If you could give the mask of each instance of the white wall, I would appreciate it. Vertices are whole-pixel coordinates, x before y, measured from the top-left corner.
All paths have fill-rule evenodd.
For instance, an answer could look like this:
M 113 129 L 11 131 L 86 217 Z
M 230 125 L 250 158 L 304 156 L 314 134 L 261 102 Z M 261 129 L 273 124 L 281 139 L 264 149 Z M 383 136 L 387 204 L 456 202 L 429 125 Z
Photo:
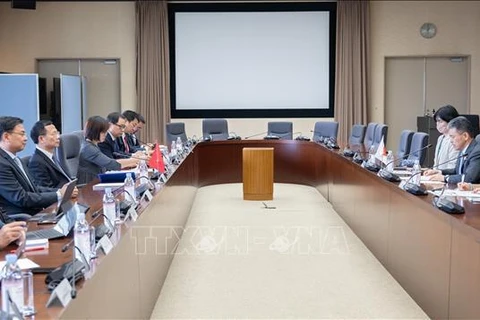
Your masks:
M 385 86 L 385 57 L 443 55 L 471 55 L 471 86 L 470 95 L 471 113 L 480 113 L 480 90 L 475 89 L 480 87 L 480 64 L 477 56 L 480 52 L 480 1 L 371 1 L 371 53 L 370 102 L 369 115 L 371 120 L 380 122 L 384 121 Z M 420 36 L 419 30 L 421 25 L 426 22 L 434 22 L 437 26 L 437 35 L 432 39 L 425 39 Z
M 126 110 L 136 106 L 135 75 L 135 2 L 37 2 L 37 10 L 15 10 L 10 8 L 10 2 L 0 2 L 0 71 L 9 72 L 36 72 L 36 58 L 120 58 L 121 99 L 122 109 Z

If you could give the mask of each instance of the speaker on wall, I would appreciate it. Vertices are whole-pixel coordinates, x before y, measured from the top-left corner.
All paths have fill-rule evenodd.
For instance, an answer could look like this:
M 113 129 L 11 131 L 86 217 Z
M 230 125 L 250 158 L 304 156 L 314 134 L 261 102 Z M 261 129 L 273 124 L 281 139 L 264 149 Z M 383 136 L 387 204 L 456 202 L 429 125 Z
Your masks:
M 35 10 L 36 8 L 36 0 L 12 0 L 11 3 L 11 7 L 14 9 L 28 9 Z

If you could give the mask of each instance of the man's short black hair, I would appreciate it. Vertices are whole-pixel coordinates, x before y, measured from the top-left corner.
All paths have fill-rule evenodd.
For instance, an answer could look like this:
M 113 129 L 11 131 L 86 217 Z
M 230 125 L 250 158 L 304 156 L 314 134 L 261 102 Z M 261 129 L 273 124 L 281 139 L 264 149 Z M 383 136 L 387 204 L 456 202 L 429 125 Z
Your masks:
M 125 117 L 127 121 L 131 122 L 135 120 L 136 118 L 137 120 L 137 113 L 131 110 L 127 110 L 123 112 L 123 116 Z
M 472 124 L 471 123 L 468 119 L 462 116 L 460 116 L 453 119 L 449 122 L 448 127 L 450 129 L 455 129 L 460 133 L 462 133 L 467 132 L 471 138 L 474 138 L 475 131 Z
M 144 116 L 138 113 L 137 114 L 137 120 L 142 123 L 145 124 L 146 122 Z
M 117 124 L 118 120 L 120 119 L 124 119 L 125 117 L 119 112 L 113 112 L 109 114 L 108 113 L 107 119 L 109 122 L 113 124 Z
M 38 144 L 39 140 L 39 137 L 45 135 L 46 133 L 46 129 L 45 127 L 53 124 L 53 122 L 49 120 L 40 120 L 35 123 L 30 132 L 30 136 L 35 144 Z
M 7 132 L 12 132 L 17 125 L 22 124 L 23 124 L 23 120 L 21 118 L 9 116 L 3 116 L 1 117 L 0 118 L 0 140 L 1 140 L 4 133 Z

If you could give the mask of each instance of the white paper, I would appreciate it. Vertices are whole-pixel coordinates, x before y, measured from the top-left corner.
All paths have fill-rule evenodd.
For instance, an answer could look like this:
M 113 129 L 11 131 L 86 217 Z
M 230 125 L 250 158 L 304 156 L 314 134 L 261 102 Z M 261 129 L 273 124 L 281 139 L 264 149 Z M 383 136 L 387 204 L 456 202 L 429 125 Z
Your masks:
M 150 191 L 147 189 L 144 193 L 141 200 L 143 200 L 145 197 L 149 203 L 151 201 L 153 197 Z
M 126 215 L 130 217 L 132 221 L 136 221 L 138 217 L 138 214 L 136 210 L 133 205 L 132 205 L 128 211 Z
M 31 260 L 27 258 L 24 258 L 17 260 L 17 264 L 20 268 L 21 270 L 25 270 L 32 269 L 40 267 L 39 265 L 35 263 Z M 6 264 L 6 261 L 1 261 L 0 264 L 0 270 L 2 270 Z

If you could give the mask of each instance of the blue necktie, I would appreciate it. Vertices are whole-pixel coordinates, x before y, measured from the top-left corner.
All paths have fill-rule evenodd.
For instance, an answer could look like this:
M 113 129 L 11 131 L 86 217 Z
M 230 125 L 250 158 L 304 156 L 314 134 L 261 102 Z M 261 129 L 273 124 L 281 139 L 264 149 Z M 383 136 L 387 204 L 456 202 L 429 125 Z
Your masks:
M 457 173 L 461 175 L 462 173 L 463 175 L 463 169 L 464 157 L 465 159 L 464 154 L 465 154 L 463 150 L 461 153 L 461 155 L 459 160 L 459 164 L 458 171 Z

